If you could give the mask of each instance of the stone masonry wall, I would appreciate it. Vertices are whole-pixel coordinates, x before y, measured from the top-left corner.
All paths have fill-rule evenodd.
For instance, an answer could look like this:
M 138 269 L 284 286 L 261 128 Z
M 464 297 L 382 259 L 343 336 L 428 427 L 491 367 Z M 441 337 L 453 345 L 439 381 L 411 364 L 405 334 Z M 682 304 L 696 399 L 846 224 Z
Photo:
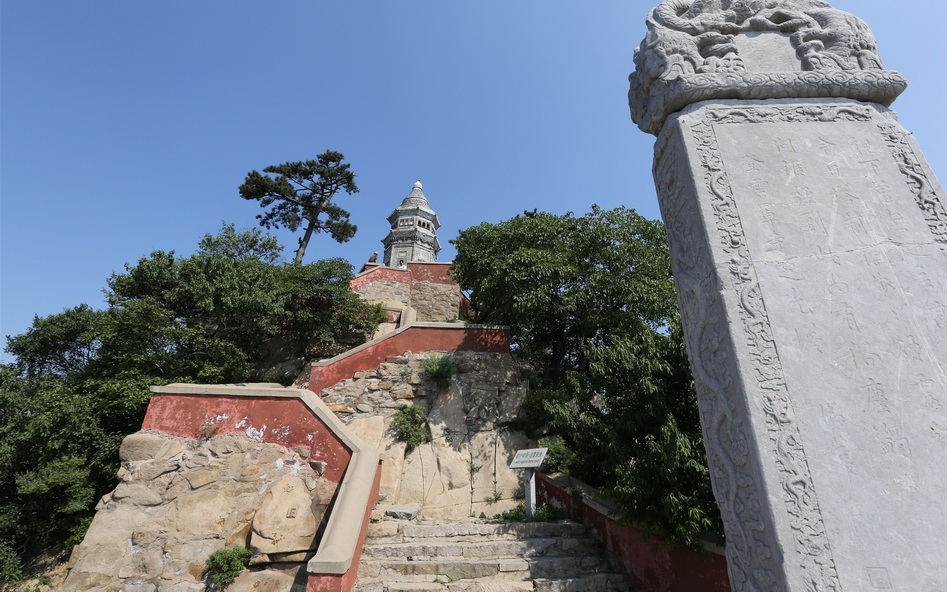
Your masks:
M 379 449 L 383 458 L 380 503 L 419 506 L 422 519 L 455 519 L 502 513 L 518 504 L 522 495 L 521 473 L 507 468 L 516 451 L 536 445 L 522 433 L 507 427 L 515 419 L 527 390 L 525 379 L 509 354 L 458 352 L 452 354 L 457 370 L 447 387 L 439 387 L 424 376 L 424 359 L 444 352 L 391 356 L 376 370 L 365 371 L 322 391 L 323 400 L 362 438 Z M 432 442 L 423 444 L 406 454 L 404 443 L 397 440 L 390 425 L 398 407 L 418 404 L 428 412 Z
M 372 303 L 376 303 L 389 308 L 406 308 L 410 305 L 411 295 L 411 288 L 410 284 L 398 282 L 393 280 L 379 280 L 360 286 L 357 291 L 363 300 Z
M 413 285 L 411 296 L 411 305 L 417 312 L 417 322 L 450 322 L 458 319 L 461 294 L 459 287 L 455 284 L 448 284 L 416 281 Z

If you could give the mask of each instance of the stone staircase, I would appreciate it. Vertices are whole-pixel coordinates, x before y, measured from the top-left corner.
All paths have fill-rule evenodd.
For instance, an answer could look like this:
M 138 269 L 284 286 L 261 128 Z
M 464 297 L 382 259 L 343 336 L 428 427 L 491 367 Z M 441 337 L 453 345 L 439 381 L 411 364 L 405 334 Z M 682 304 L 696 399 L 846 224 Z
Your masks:
M 503 592 L 526 591 L 551 592 L 631 592 L 631 580 L 587 533 L 583 525 L 568 521 L 553 523 L 491 523 L 475 520 L 439 524 L 393 519 L 386 519 L 371 523 L 359 567 L 356 592 Z

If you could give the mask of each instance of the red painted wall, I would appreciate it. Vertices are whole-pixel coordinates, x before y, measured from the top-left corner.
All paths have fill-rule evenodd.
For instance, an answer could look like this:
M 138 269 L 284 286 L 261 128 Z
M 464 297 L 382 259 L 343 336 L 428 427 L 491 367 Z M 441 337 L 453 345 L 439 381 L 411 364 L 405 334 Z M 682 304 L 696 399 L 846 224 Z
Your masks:
M 671 546 L 660 536 L 649 534 L 632 526 L 621 526 L 556 484 L 538 475 L 536 482 L 537 498 L 556 507 L 564 508 L 571 518 L 589 525 L 592 534 L 617 558 L 636 582 L 637 589 L 644 592 L 731 592 L 725 556 L 710 552 L 702 553 L 677 545 Z
M 428 282 L 444 284 L 455 284 L 457 283 L 450 274 L 450 263 L 424 263 L 415 262 L 406 264 L 411 273 L 414 282 Z
M 323 477 L 339 484 L 351 458 L 351 452 L 342 442 L 301 400 L 296 398 L 239 396 L 167 394 L 156 393 L 151 398 L 142 427 L 143 430 L 158 430 L 181 437 L 198 438 L 207 434 L 210 429 L 215 434 L 243 432 L 255 440 L 289 447 L 309 446 L 310 459 L 328 463 Z
M 313 366 L 311 370 L 309 390 L 318 393 L 344 379 L 353 377 L 356 372 L 376 368 L 390 356 L 400 355 L 408 351 L 416 352 L 433 351 L 468 351 L 505 353 L 509 351 L 509 333 L 507 329 L 497 328 L 454 326 L 447 325 L 442 327 L 409 326 L 406 330 L 391 334 L 381 341 L 338 360 L 329 366 Z

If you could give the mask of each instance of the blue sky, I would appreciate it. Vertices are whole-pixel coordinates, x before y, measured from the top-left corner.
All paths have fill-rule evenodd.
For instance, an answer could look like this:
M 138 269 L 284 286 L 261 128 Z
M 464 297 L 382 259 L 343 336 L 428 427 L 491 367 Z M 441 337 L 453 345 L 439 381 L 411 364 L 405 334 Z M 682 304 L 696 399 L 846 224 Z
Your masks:
M 253 228 L 259 206 L 239 198 L 236 189 L 248 171 L 287 161 L 307 159 L 330 148 L 346 154 L 362 192 L 337 198 L 359 227 L 357 237 L 342 246 L 320 236 L 309 247 L 306 260 L 341 255 L 358 267 L 380 244 L 388 229 L 385 219 L 418 180 L 441 220 L 442 261 L 454 257 L 450 241 L 458 230 L 484 221 L 497 222 L 528 209 L 584 213 L 594 202 L 606 208 L 627 205 L 654 219 L 659 215 L 650 172 L 653 140 L 631 123 L 625 98 L 633 51 L 645 33 L 644 17 L 656 0 L 581 2 L 527 0 L 474 2 L 394 0 L 354 2 L 163 1 L 159 2 L 3 0 L 0 4 L 0 336 L 25 332 L 35 314 L 45 316 L 82 303 L 101 308 L 106 278 L 156 249 L 188 255 L 203 235 L 218 230 L 222 221 Z M 947 5 L 943 0 L 837 0 L 833 5 L 861 16 L 874 30 L 886 68 L 904 73 L 910 87 L 893 105 L 942 180 L 947 172 L 947 51 L 944 40 Z M 296 237 L 277 232 L 290 258 Z

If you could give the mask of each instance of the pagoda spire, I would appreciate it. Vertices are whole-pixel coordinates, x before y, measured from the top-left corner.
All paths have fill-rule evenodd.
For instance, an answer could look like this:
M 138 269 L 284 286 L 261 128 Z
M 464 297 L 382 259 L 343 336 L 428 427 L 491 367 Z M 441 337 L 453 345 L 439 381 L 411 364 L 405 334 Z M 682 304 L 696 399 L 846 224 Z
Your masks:
M 384 264 L 391 267 L 404 267 L 411 262 L 437 262 L 437 254 L 441 248 L 436 236 L 436 232 L 440 225 L 437 215 L 431 208 L 423 191 L 423 187 L 420 181 L 416 181 L 410 192 L 401 203 L 387 218 L 390 224 L 390 232 L 382 241 L 384 248 Z

